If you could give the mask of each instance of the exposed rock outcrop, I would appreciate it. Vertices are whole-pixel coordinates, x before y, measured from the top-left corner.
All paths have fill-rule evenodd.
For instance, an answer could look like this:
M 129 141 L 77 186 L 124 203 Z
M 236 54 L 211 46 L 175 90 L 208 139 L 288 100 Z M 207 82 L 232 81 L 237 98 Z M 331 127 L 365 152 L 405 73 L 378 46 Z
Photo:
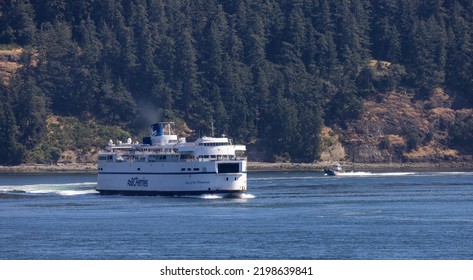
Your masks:
M 21 65 L 19 62 L 22 51 L 21 47 L 16 49 L 6 50 L 0 50 L 0 76 L 1 80 L 4 84 L 8 85 L 10 80 L 16 71 Z
M 452 108 L 452 99 L 442 90 L 438 88 L 428 100 L 414 100 L 414 93 L 404 92 L 390 92 L 382 96 L 382 100 L 372 100 L 365 102 L 365 112 L 362 118 L 354 122 L 349 123 L 346 130 L 336 130 L 338 134 L 342 135 L 342 142 L 347 154 L 347 160 L 354 162 L 368 163 L 381 162 L 385 163 L 396 162 L 429 162 L 463 160 L 468 159 L 468 156 L 462 156 L 455 150 L 448 147 L 448 130 L 455 123 L 473 115 L 473 110 L 469 109 L 456 110 Z

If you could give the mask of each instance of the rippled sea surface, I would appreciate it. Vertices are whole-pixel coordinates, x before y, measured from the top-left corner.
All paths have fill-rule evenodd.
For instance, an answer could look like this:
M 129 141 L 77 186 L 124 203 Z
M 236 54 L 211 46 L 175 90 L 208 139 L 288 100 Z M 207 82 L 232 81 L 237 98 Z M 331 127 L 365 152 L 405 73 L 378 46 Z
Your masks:
M 473 172 L 424 172 L 350 172 L 342 176 L 328 177 L 316 172 L 256 172 L 248 174 L 248 193 L 238 198 L 228 198 L 217 195 L 178 197 L 101 196 L 96 193 L 96 174 L 66 174 L 16 175 L 0 174 L 0 259 L 250 259 L 466 259 L 473 259 Z

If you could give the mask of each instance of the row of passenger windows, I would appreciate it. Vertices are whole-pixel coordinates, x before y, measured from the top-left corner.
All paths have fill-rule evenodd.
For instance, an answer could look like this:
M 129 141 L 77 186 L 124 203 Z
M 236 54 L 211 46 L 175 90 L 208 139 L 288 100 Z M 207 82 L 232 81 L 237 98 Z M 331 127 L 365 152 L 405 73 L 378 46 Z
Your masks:
M 181 171 L 200 171 L 200 168 L 192 168 L 194 169 L 190 168 L 181 168 Z
M 114 158 L 110 155 L 99 155 L 99 160 L 106 160 L 110 161 Z
M 231 144 L 227 142 L 223 142 L 219 143 L 217 142 L 215 143 L 199 143 L 199 146 L 227 146 Z
M 219 159 L 224 158 L 228 158 L 232 156 L 230 155 L 199 155 L 199 158 L 203 158 L 207 159 L 209 158 L 214 159 L 218 158 Z
M 150 162 L 160 161 L 164 161 L 168 160 L 173 161 L 177 160 L 180 157 L 177 155 L 149 155 L 148 160 Z
M 148 155 L 148 162 L 171 161 L 178 161 L 179 159 L 179 155 L 169 154 L 165 155 Z M 120 162 L 125 161 L 145 161 L 145 157 L 141 156 L 135 156 L 125 155 L 123 156 L 118 156 L 116 160 Z M 233 155 L 199 155 L 198 158 L 201 159 L 224 159 L 233 158 Z M 100 155 L 98 160 L 109 161 L 113 161 L 113 155 Z M 196 158 L 192 155 L 181 154 L 180 160 L 193 160 Z

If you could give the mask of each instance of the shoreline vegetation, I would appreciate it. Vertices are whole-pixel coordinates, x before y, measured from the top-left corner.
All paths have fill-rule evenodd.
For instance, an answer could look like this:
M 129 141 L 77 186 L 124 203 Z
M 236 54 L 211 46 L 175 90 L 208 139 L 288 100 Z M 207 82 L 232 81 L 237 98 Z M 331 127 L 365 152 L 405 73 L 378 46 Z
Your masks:
M 440 169 L 447 170 L 473 170 L 473 162 L 430 162 L 408 163 L 365 163 L 339 162 L 345 171 L 371 171 L 394 170 L 418 170 L 427 169 L 436 170 Z M 69 172 L 96 172 L 97 168 L 97 163 L 73 163 L 69 164 L 24 164 L 13 166 L 0 166 L 0 173 L 37 173 L 60 172 L 68 173 Z M 280 163 L 258 162 L 248 162 L 247 168 L 249 172 L 264 171 L 271 172 L 284 171 L 282 172 L 297 171 L 304 171 L 323 172 L 324 166 L 331 166 L 334 162 L 300 163 Z

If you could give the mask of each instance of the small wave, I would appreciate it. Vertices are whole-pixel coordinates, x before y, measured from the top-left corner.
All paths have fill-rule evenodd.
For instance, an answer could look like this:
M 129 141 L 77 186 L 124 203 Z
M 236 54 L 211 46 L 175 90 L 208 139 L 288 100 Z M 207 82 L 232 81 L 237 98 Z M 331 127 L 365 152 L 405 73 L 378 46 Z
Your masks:
M 418 173 L 414 172 L 395 172 L 381 173 L 363 172 L 347 172 L 339 174 L 336 176 L 376 176 L 380 177 L 385 176 L 400 176 L 411 175 L 415 175 Z
M 445 175 L 452 176 L 473 176 L 473 172 L 469 171 L 470 172 L 462 171 L 448 171 L 444 172 L 423 172 L 418 174 L 422 175 L 439 176 Z
M 224 197 L 222 195 L 214 194 L 203 194 L 205 195 L 201 195 L 200 198 L 205 199 L 210 199 L 208 200 L 215 199 L 220 199 Z
M 94 189 L 91 189 L 89 190 L 81 190 L 83 191 L 76 190 L 62 191 L 58 191 L 57 194 L 64 196 L 84 195 L 89 194 L 95 194 L 99 193 Z
M 252 194 L 246 193 L 242 193 L 244 194 L 240 194 L 240 198 L 245 199 L 252 199 L 256 198 L 256 196 Z
M 353 177 L 358 176 L 362 177 L 363 176 L 374 176 L 378 177 L 389 176 L 473 176 L 473 172 L 466 172 L 450 171 L 442 172 L 444 171 L 432 172 L 428 172 L 430 171 L 424 172 L 358 172 L 350 171 L 352 172 L 347 172 L 337 175 L 340 176 L 351 176 Z
M 241 199 L 245 200 L 248 199 L 252 199 L 256 197 L 256 196 L 253 195 L 248 193 L 235 193 L 233 194 L 227 194 L 223 197 L 225 198 L 234 199 Z
M 77 195 L 96 193 L 95 187 L 97 182 L 83 182 L 81 183 L 75 183 L 53 184 L 42 184 L 20 185 L 8 185 L 0 186 L 0 192 L 7 193 L 11 193 L 32 194 L 36 195 L 41 194 L 52 194 L 68 196 Z
M 229 194 L 205 194 L 198 196 L 200 197 L 198 198 L 211 200 L 216 199 L 251 199 L 255 198 L 255 196 L 251 194 L 245 193 L 233 193 Z
M 19 185 L 1 185 L 0 187 L 3 188 L 11 188 L 32 189 L 53 188 L 75 187 L 80 187 L 87 186 L 96 185 L 96 182 L 82 182 L 78 183 L 72 183 L 52 184 L 39 184 Z
M 252 199 L 256 197 L 256 196 L 251 194 L 245 193 L 235 193 L 233 194 L 209 194 L 201 195 L 200 198 L 205 199 L 228 199 L 226 198 L 233 199 Z

